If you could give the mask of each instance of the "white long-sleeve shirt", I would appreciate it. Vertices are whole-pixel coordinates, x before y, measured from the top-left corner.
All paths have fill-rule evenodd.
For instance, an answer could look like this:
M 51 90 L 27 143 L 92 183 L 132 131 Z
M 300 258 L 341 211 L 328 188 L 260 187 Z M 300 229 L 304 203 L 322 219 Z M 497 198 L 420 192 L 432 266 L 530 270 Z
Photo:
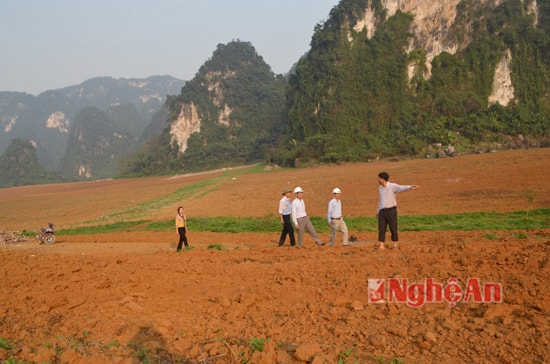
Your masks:
M 334 218 L 338 219 L 342 217 L 342 213 L 341 200 L 336 200 L 338 199 L 334 198 L 333 199 L 329 201 L 328 208 L 328 213 L 327 218 L 329 223 L 330 223 L 332 218 Z
M 279 204 L 278 213 L 282 215 L 290 215 L 292 212 L 292 207 L 290 198 L 283 196 L 280 201 Z
M 297 219 L 299 218 L 306 217 L 307 215 L 305 207 L 305 203 L 303 199 L 301 199 L 295 198 L 292 203 L 292 218 L 295 225 L 299 225 Z
M 396 194 L 409 190 L 413 187 L 409 185 L 399 185 L 394 183 L 388 182 L 386 186 L 379 185 L 379 202 L 377 212 L 383 209 L 391 208 L 397 206 Z

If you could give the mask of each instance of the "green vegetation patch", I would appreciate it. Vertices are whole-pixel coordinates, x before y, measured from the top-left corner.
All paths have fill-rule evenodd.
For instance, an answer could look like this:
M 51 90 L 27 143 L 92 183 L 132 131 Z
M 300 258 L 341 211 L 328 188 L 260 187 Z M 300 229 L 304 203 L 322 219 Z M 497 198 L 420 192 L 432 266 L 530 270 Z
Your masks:
M 68 229 L 60 231 L 59 232 L 60 235 L 87 235 L 109 233 L 120 232 L 139 231 L 143 231 L 144 227 L 151 221 L 137 220 L 139 221 L 134 221 L 118 222 L 104 225 L 86 226 Z
M 530 210 L 528 217 L 526 211 L 502 212 L 477 212 L 453 214 L 427 215 L 409 215 L 399 216 L 400 231 L 450 231 L 515 230 L 546 228 L 550 228 L 550 208 Z M 197 217 L 188 219 L 188 224 L 191 231 L 227 233 L 272 233 L 279 232 L 281 228 L 275 215 L 271 214 L 262 217 Z M 167 231 L 173 229 L 173 220 L 163 221 L 137 220 L 103 225 L 89 226 L 58 231 L 60 235 L 100 234 L 105 233 L 137 231 Z M 375 217 L 350 217 L 345 220 L 350 231 L 364 231 L 373 232 L 377 230 L 377 222 Z M 325 233 L 329 231 L 324 218 L 318 217 L 312 217 L 312 221 L 318 231 Z

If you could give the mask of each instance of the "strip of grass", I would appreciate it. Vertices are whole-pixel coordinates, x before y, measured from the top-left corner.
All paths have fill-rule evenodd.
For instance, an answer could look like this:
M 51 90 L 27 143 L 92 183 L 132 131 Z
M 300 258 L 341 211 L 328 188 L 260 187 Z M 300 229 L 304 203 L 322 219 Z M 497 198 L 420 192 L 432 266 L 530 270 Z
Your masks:
M 233 233 L 250 232 L 272 232 L 280 230 L 280 226 L 275 215 L 270 215 L 260 218 L 232 217 L 218 217 L 196 218 L 188 218 L 188 225 L 192 231 L 207 232 Z M 146 230 L 153 231 L 165 231 L 173 228 L 174 222 L 172 220 L 168 221 L 153 222 L 146 227 Z
M 60 235 L 89 235 L 98 234 L 119 232 L 142 231 L 146 229 L 148 225 L 152 221 L 142 220 L 132 221 L 118 222 L 104 225 L 86 226 L 62 230 L 56 232 Z
M 505 230 L 543 228 L 550 228 L 550 209 L 532 210 L 527 220 L 525 211 L 509 212 L 505 213 L 495 212 L 486 212 L 436 215 L 407 215 L 399 217 L 400 231 L 454 231 L 495 230 Z M 225 217 L 189 218 L 189 226 L 194 231 L 238 233 L 243 232 L 278 232 L 281 228 L 275 216 L 268 216 L 261 218 Z M 344 220 L 351 231 L 377 231 L 377 221 L 375 217 L 349 217 Z M 162 231 L 172 228 L 173 222 L 157 222 L 149 224 L 146 229 L 154 231 Z M 319 232 L 326 232 L 330 230 L 324 218 L 318 217 L 312 217 L 312 221 Z
M 121 210 L 107 214 L 94 221 L 90 221 L 89 224 L 95 224 L 103 222 L 107 222 L 125 220 L 129 220 L 147 217 L 151 212 L 172 204 L 179 201 L 202 197 L 216 190 L 220 184 L 237 174 L 243 172 L 237 171 L 228 171 L 217 177 L 197 182 L 193 184 L 187 185 L 179 189 L 168 195 L 158 198 Z
M 550 228 L 550 209 L 531 210 L 527 219 L 525 211 L 507 212 L 482 212 L 433 215 L 407 215 L 399 217 L 400 231 L 464 231 L 487 230 L 517 230 L 541 228 Z M 281 228 L 275 215 L 271 214 L 263 217 L 197 217 L 187 219 L 191 231 L 229 233 L 272 233 L 279 232 Z M 59 234 L 65 235 L 86 234 L 97 234 L 113 232 L 142 231 L 167 231 L 174 228 L 174 220 L 161 221 L 139 220 L 84 227 L 60 231 Z M 350 217 L 345 220 L 350 231 L 366 231 L 373 232 L 377 230 L 377 221 L 375 217 Z M 320 217 L 313 217 L 312 221 L 318 232 L 329 232 L 326 220 Z
M 481 212 L 426 216 L 403 216 L 400 222 L 402 227 L 408 231 L 445 231 L 460 230 L 464 231 L 487 230 L 506 230 L 523 229 L 546 228 L 550 228 L 550 209 L 539 209 L 530 211 L 528 219 L 526 216 L 526 211 L 504 212 Z

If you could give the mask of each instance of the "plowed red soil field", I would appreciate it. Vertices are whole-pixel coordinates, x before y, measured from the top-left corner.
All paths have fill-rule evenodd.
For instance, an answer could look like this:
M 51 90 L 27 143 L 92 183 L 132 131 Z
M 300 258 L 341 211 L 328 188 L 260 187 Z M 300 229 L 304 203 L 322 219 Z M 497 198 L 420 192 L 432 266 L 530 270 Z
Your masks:
M 304 249 L 277 247 L 278 234 L 193 232 L 193 225 L 188 236 L 195 249 L 175 254 L 176 231 L 114 233 L 91 235 L 59 235 L 57 244 L 46 246 L 33 241 L 0 246 L 0 359 L 36 363 L 509 363 L 546 363 L 550 357 L 549 284 L 550 229 L 483 231 L 401 232 L 401 250 L 376 251 L 376 233 L 357 232 L 360 243 L 347 247 L 317 247 L 307 235 Z M 304 187 L 308 214 L 323 217 L 333 187 L 341 187 L 345 216 L 373 216 L 378 202 L 376 174 L 385 169 L 396 183 L 421 185 L 420 189 L 399 195 L 399 215 L 422 215 L 490 211 L 503 212 L 550 207 L 550 149 L 505 152 L 431 160 L 405 160 L 250 173 L 248 168 L 195 175 L 91 182 L 0 189 L 0 230 L 34 230 L 52 220 L 59 229 L 131 220 L 172 220 L 177 206 L 184 205 L 189 216 L 206 217 L 229 216 L 263 217 L 275 211 L 282 187 Z M 422 297 L 402 285 L 423 282 L 431 278 L 442 285 L 442 299 L 412 307 Z M 390 278 L 399 279 L 392 303 L 389 288 L 383 304 L 369 301 L 369 279 L 383 279 L 390 286 Z M 485 297 L 483 283 L 500 283 L 503 290 Z M 195 185 L 182 199 L 170 200 L 169 196 L 183 196 L 180 189 Z M 211 244 L 222 244 L 222 251 L 205 249 Z M 471 280 L 481 284 L 479 297 Z

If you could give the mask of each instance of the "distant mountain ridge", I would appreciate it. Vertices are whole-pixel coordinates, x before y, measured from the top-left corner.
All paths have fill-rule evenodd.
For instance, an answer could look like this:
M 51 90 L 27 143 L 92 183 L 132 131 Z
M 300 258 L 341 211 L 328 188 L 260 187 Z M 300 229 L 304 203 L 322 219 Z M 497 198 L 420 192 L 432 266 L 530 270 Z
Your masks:
M 77 113 L 87 107 L 93 107 L 108 113 L 114 118 L 115 126 L 128 134 L 137 141 L 141 138 L 142 134 L 154 115 L 163 105 L 167 95 L 178 94 L 186 82 L 170 76 L 153 76 L 146 78 L 125 78 L 99 77 L 90 79 L 80 84 L 43 92 L 36 96 L 19 92 L 0 91 L 0 153 L 4 152 L 13 139 L 31 140 L 36 147 L 39 161 L 47 170 L 57 170 L 61 160 L 65 155 L 72 124 Z

